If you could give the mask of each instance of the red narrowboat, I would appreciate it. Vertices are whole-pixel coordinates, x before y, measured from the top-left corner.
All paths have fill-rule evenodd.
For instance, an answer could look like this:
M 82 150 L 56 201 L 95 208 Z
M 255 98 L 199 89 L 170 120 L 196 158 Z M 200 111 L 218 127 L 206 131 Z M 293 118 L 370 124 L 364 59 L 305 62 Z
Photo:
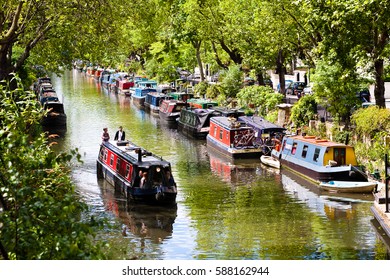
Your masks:
M 207 136 L 207 145 L 220 154 L 232 158 L 259 158 L 262 154 L 262 145 L 256 141 L 257 136 L 255 130 L 244 122 L 232 117 L 212 117 L 210 120 L 210 130 Z
M 172 127 L 176 127 L 177 125 L 178 118 L 180 117 L 180 113 L 182 109 L 188 106 L 189 105 L 185 101 L 172 99 L 165 99 L 161 101 L 159 108 L 159 117 L 162 121 L 167 123 L 168 125 Z
M 172 205 L 176 203 L 177 188 L 172 176 L 170 163 L 155 155 L 128 141 L 119 141 L 115 144 L 108 142 L 102 142 L 97 162 L 97 174 L 98 178 L 106 180 L 131 201 L 157 205 Z

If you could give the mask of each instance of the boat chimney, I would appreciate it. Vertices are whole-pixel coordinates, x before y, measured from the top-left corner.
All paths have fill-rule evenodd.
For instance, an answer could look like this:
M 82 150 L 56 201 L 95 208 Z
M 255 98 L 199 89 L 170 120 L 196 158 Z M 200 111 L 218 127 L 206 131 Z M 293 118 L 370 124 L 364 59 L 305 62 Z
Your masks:
M 138 155 L 138 162 L 142 162 L 142 150 L 141 149 L 137 149 L 136 151 Z

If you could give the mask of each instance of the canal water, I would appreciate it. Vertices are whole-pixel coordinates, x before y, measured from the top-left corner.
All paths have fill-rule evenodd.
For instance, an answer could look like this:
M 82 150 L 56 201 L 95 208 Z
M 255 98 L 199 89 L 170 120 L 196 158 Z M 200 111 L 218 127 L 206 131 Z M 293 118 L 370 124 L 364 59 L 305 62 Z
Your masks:
M 53 79 L 54 87 L 63 100 L 68 119 L 67 130 L 59 141 L 58 149 L 66 151 L 77 148 L 82 157 L 83 163 L 74 165 L 72 175 L 78 190 L 94 214 L 104 216 L 111 221 L 114 229 L 100 233 L 108 241 L 113 240 L 120 245 L 118 250 L 126 251 L 126 258 L 139 259 L 184 260 L 211 259 L 245 260 L 254 259 L 277 260 L 295 260 L 330 259 L 335 260 L 388 259 L 387 247 L 381 240 L 370 207 L 374 201 L 372 195 L 335 195 L 320 192 L 317 187 L 283 170 L 277 171 L 261 165 L 259 160 L 231 162 L 221 158 L 209 151 L 205 141 L 186 138 L 175 130 L 167 127 L 157 118 L 135 107 L 129 97 L 107 92 L 93 78 L 74 70 Z M 120 124 L 124 129 L 128 139 L 171 162 L 174 177 L 178 186 L 177 207 L 168 209 L 129 204 L 104 181 L 98 180 L 96 174 L 96 161 L 103 127 L 108 127 L 111 140 Z

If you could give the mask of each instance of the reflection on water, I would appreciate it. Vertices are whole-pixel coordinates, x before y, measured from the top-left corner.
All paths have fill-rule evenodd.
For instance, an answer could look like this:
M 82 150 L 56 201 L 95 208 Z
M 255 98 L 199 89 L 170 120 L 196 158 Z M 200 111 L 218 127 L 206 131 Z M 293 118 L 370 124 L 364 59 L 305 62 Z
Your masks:
M 53 79 L 54 87 L 63 94 L 68 121 L 67 132 L 61 136 L 57 150 L 79 149 L 83 162 L 74 165 L 72 174 L 78 191 L 94 213 L 110 218 L 117 231 L 107 234 L 107 241 L 114 235 L 128 252 L 128 258 L 149 259 L 314 259 L 373 259 L 383 257 L 383 244 L 377 239 L 375 230 L 370 222 L 373 216 L 370 210 L 372 196 L 341 196 L 319 191 L 318 187 L 299 180 L 291 175 L 262 165 L 259 160 L 230 161 L 219 157 L 207 149 L 206 141 L 190 139 L 163 124 L 159 118 L 137 108 L 128 97 L 109 92 L 98 86 L 97 81 L 76 71 L 65 73 L 65 77 Z M 103 127 L 107 126 L 112 137 L 119 125 L 123 126 L 128 139 L 161 156 L 172 164 L 172 172 L 178 186 L 177 209 L 159 209 L 128 204 L 108 183 L 96 179 L 96 162 Z
M 177 214 L 177 206 L 169 207 L 161 207 L 146 205 L 129 203 L 124 199 L 120 197 L 120 194 L 115 194 L 113 188 L 105 180 L 99 180 L 98 183 L 103 191 L 102 194 L 106 211 L 111 212 L 122 224 L 122 236 L 137 236 L 142 238 L 149 239 L 153 242 L 159 243 L 172 236 L 173 227 Z
M 354 207 L 356 204 L 365 202 L 370 203 L 373 201 L 373 196 L 364 194 L 332 193 L 322 191 L 315 185 L 287 171 L 282 171 L 281 178 L 284 190 L 299 203 L 304 203 L 314 212 L 331 219 L 336 219 L 340 218 L 347 219 L 352 219 L 356 211 Z

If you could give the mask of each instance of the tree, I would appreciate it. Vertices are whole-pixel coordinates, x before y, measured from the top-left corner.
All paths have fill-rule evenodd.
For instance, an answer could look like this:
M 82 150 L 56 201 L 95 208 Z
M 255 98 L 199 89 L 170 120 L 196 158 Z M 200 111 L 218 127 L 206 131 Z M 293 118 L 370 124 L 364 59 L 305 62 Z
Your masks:
M 69 166 L 71 159 L 79 156 L 76 151 L 58 154 L 52 151 L 50 147 L 54 142 L 48 142 L 48 138 L 43 134 L 37 133 L 37 126 L 44 113 L 37 103 L 35 94 L 26 92 L 20 88 L 13 90 L 0 86 L 0 117 L 2 121 L 0 131 L 0 185 L 0 259 L 100 259 L 104 258 L 100 245 L 93 240 L 100 222 L 86 213 L 86 206 L 75 193 L 75 188 L 71 181 L 69 173 Z
M 321 35 L 321 42 L 316 51 L 330 59 L 331 57 L 345 68 L 353 70 L 359 69 L 364 74 L 373 75 L 375 82 L 375 88 L 374 92 L 376 104 L 381 107 L 385 107 L 384 90 L 384 58 L 388 57 L 390 49 L 388 44 L 389 40 L 390 15 L 387 11 L 388 1 L 383 0 L 363 1 L 358 0 L 324 1 L 299 0 L 298 4 L 302 6 L 306 12 L 311 17 L 306 17 L 308 23 L 316 29 Z
M 70 65 L 71 60 L 75 58 L 87 58 L 91 60 L 103 60 L 107 49 L 114 50 L 120 36 L 115 36 L 117 29 L 113 23 L 120 24 L 120 14 L 112 14 L 118 1 L 111 1 L 102 6 L 99 0 L 86 1 L 44 0 L 40 1 L 30 0 L 26 1 L 20 0 L 6 0 L 1 4 L 0 15 L 0 80 L 9 79 L 11 73 L 17 73 L 23 68 L 30 57 L 32 57 L 31 62 L 43 65 L 47 68 L 56 69 L 61 65 Z
M 348 125 L 352 109 L 357 106 L 359 101 L 356 94 L 365 82 L 356 72 L 348 68 L 344 68 L 341 64 L 323 60 L 317 63 L 316 72 L 312 75 L 312 79 L 314 82 L 313 90 L 320 103 L 335 117 L 340 121 L 345 121 Z

